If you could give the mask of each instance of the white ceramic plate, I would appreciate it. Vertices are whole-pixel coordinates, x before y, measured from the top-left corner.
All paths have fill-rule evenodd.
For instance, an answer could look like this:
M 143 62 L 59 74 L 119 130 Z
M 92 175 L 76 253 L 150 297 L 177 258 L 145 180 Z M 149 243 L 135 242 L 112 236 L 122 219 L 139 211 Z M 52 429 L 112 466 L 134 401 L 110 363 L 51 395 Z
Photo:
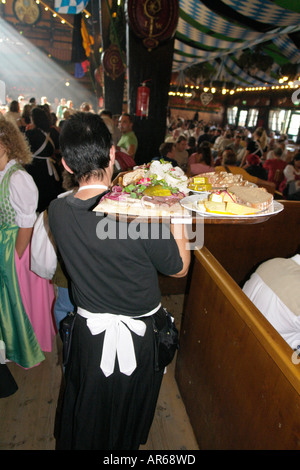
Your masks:
M 205 194 L 205 195 L 209 194 L 213 191 L 222 191 L 227 189 L 229 187 L 227 186 L 225 187 L 212 187 L 210 191 L 201 191 L 195 190 L 188 188 L 190 192 L 197 194 Z M 252 187 L 257 187 L 257 185 L 253 183 L 249 183 L 248 182 L 247 187 L 251 186 Z M 233 183 L 229 186 L 233 186 L 235 184 Z
M 210 213 L 206 212 L 205 208 L 198 207 L 197 203 L 198 201 L 207 199 L 207 193 L 203 194 L 200 194 L 188 196 L 182 199 L 180 203 L 186 209 L 193 211 L 207 217 L 222 218 L 246 218 L 263 217 L 267 215 L 274 215 L 280 212 L 284 209 L 283 205 L 277 201 L 274 200 L 271 206 L 267 210 L 259 212 L 254 214 L 246 215 L 231 215 Z

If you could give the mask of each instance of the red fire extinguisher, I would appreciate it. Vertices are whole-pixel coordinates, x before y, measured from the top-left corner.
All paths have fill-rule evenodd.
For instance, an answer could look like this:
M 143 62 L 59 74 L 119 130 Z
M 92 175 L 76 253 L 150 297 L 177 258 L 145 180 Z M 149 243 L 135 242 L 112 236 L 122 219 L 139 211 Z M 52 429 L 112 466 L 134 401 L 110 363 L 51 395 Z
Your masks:
M 145 80 L 137 90 L 137 97 L 136 112 L 136 116 L 143 118 L 147 118 L 148 117 L 149 107 L 149 103 L 150 91 L 149 87 L 146 86 L 146 82 Z

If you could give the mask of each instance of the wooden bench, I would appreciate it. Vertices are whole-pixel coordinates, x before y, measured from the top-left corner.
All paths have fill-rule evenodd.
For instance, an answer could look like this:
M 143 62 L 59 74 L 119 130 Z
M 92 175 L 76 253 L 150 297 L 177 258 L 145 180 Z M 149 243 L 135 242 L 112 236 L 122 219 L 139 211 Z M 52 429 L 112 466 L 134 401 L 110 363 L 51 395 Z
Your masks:
M 208 450 L 217 449 L 235 450 L 258 449 L 300 449 L 300 366 L 294 352 L 242 291 L 240 287 L 251 271 L 264 260 L 277 256 L 286 257 L 294 255 L 299 249 L 300 219 L 300 203 L 290 201 L 284 204 L 286 212 L 270 219 L 262 224 L 248 225 L 245 231 L 241 225 L 224 225 L 221 230 L 217 226 L 209 225 L 205 227 L 205 246 L 195 250 L 194 262 L 190 286 L 181 327 L 180 345 L 176 363 L 176 379 L 200 449 Z M 287 227 L 282 225 L 285 220 Z

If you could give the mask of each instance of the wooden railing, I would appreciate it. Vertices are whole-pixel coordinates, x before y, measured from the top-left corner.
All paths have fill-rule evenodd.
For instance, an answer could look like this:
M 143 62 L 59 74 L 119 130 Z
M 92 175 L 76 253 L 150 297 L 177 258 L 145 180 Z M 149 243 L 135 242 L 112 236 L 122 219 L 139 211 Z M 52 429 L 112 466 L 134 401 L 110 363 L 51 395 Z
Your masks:
M 294 352 L 242 291 L 240 287 L 251 271 L 264 260 L 276 257 L 290 257 L 299 251 L 300 219 L 300 202 L 286 202 L 284 211 L 261 224 L 253 225 L 206 225 L 204 247 L 195 250 L 191 279 L 181 325 L 180 345 L 176 365 L 176 379 L 200 449 L 300 449 L 300 366 Z

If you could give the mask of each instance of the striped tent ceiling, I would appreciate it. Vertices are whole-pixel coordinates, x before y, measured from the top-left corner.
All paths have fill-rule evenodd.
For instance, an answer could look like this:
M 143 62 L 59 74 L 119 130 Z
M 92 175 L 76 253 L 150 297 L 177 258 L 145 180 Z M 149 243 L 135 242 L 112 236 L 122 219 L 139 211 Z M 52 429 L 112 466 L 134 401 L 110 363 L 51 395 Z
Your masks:
M 193 77 L 200 81 L 218 81 L 230 83 L 236 86 L 252 86 L 271 85 L 278 82 L 279 78 L 284 75 L 294 79 L 299 75 L 300 69 L 300 0 L 179 0 L 179 18 L 177 30 L 175 34 L 175 42 L 173 64 L 173 72 L 179 72 L 179 79 L 184 80 L 186 76 Z

